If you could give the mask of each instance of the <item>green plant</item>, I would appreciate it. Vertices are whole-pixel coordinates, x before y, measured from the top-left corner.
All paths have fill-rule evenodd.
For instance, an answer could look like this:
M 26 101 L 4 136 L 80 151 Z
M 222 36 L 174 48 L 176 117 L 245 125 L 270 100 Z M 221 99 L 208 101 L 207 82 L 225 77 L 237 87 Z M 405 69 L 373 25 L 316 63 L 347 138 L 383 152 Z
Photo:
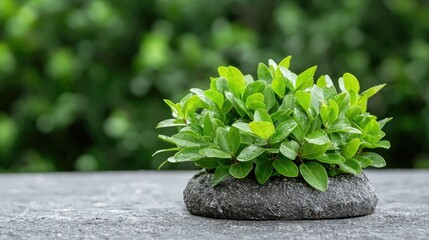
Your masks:
M 120 1 L 102 0 L 72 1 L 35 0 L 26 1 L 0 0 L 0 171 L 12 172 L 31 171 L 118 170 L 155 169 L 163 159 L 164 155 L 150 156 L 157 149 L 168 148 L 167 144 L 160 141 L 144 141 L 157 135 L 153 126 L 168 116 L 169 109 L 162 107 L 162 98 L 178 99 L 192 86 L 202 88 L 202 77 L 215 75 L 216 66 L 231 63 L 243 72 L 252 73 L 257 59 L 279 59 L 286 55 L 300 56 L 293 64 L 293 70 L 300 70 L 312 63 L 318 63 L 318 72 L 340 77 L 345 69 L 358 76 L 363 89 L 386 82 L 388 86 L 371 100 L 369 106 L 371 113 L 380 117 L 395 116 L 395 120 L 385 130 L 392 144 L 390 151 L 379 150 L 386 159 L 389 168 L 429 168 L 429 99 L 427 94 L 429 74 L 429 32 L 427 28 L 429 20 L 429 7 L 424 7 L 415 0 L 401 1 L 321 1 L 310 4 L 303 1 L 277 1 L 267 4 L 263 1 L 225 1 L 219 2 L 192 0 L 165 1 L 139 0 Z M 189 169 L 193 163 L 166 165 L 170 169 Z M 174 129 L 161 129 L 166 134 Z
M 359 174 L 367 166 L 382 167 L 386 165 L 385 160 L 380 155 L 364 149 L 390 148 L 390 142 L 382 139 L 385 135 L 381 128 L 392 118 L 377 121 L 377 117 L 367 112 L 367 100 L 383 88 L 385 84 L 375 86 L 359 94 L 360 86 L 356 76 L 346 72 L 338 81 L 341 92 L 338 92 L 328 75 L 320 76 L 315 84 L 313 79 L 317 66 L 312 67 L 297 75 L 289 70 L 290 55 L 277 64 L 269 59 L 269 67 L 260 62 L 257 70 L 258 80 L 254 80 L 251 75 L 243 75 L 237 68 L 220 66 L 218 70 L 220 77 L 211 78 L 210 89 L 205 91 L 195 88 L 178 103 L 164 100 L 171 109 L 174 118 L 165 120 L 158 124 L 157 128 L 176 127 L 180 130 L 173 136 L 159 135 L 160 139 L 175 144 L 174 148 L 159 150 L 155 154 L 168 151 L 178 151 L 166 161 L 173 163 L 192 161 L 199 167 L 215 173 L 212 179 L 213 187 L 230 175 L 236 178 L 245 178 L 253 171 L 258 183 L 263 184 L 272 176 L 297 177 L 302 176 L 309 185 L 323 192 L 328 188 L 328 175 L 332 177 L 342 173 Z

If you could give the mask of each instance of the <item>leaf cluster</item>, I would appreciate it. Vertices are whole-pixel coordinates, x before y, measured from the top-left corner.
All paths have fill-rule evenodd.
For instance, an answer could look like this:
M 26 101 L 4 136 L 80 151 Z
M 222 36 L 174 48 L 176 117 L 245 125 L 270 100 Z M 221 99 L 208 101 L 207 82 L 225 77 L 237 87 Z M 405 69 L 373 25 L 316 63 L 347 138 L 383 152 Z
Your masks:
M 361 92 L 358 79 L 350 73 L 346 73 L 338 79 L 339 91 L 328 75 L 323 75 L 315 81 L 314 77 L 317 66 L 311 67 L 301 73 L 296 74 L 289 70 L 291 55 L 278 64 L 271 60 L 267 64 L 259 63 L 257 71 L 257 80 L 250 75 L 244 75 L 238 68 L 222 66 L 218 68 L 219 77 L 211 78 L 209 90 L 193 88 L 178 104 L 166 99 L 165 103 L 171 108 L 173 118 L 160 122 L 157 128 L 174 127 L 178 128 L 178 133 L 171 136 L 159 135 L 160 139 L 175 144 L 174 148 L 160 150 L 155 153 L 175 151 L 174 156 L 169 157 L 167 161 L 173 163 L 192 161 L 199 167 L 214 173 L 211 186 L 215 186 L 230 176 L 237 178 L 254 177 L 262 185 L 272 176 L 281 176 L 291 178 L 301 177 L 311 186 L 321 191 L 326 191 L 328 184 L 328 176 L 333 177 L 339 174 L 360 174 L 364 168 L 371 166 L 379 168 L 386 164 L 382 156 L 370 150 L 377 148 L 390 148 L 390 142 L 382 140 L 385 135 L 382 129 L 391 118 L 381 120 L 367 112 L 367 101 L 386 85 L 378 85 Z

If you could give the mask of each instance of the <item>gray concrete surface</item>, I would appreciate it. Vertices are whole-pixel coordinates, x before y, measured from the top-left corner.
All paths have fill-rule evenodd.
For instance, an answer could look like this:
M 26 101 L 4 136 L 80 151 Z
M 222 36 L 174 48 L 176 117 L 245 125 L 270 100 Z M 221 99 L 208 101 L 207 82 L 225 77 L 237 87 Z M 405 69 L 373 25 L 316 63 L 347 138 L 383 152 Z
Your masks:
M 307 239 L 429 239 L 429 171 L 397 170 L 366 171 L 370 180 L 374 185 L 380 199 L 375 214 L 364 217 L 330 220 L 264 221 L 246 221 L 211 219 L 190 215 L 185 208 L 182 198 L 182 192 L 188 180 L 194 172 L 157 172 L 143 171 L 139 172 L 93 173 L 11 174 L 0 175 L 0 239 Z

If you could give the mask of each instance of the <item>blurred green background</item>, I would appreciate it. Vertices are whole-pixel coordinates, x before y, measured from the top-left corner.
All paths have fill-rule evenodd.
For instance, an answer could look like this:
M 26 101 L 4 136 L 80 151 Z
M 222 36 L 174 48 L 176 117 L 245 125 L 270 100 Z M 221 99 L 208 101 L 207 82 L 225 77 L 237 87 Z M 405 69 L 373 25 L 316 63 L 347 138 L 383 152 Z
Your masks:
M 318 65 L 317 75 L 327 74 L 336 79 L 344 72 L 351 72 L 359 78 L 364 88 L 385 82 L 389 85 L 370 102 L 369 111 L 381 117 L 393 116 L 394 120 L 386 126 L 387 137 L 392 143 L 391 151 L 381 151 L 391 168 L 429 168 L 429 2 L 415 0 L 277 1 L 125 0 L 0 0 L 0 171 L 46 171 L 155 169 L 167 156 L 150 157 L 155 150 L 166 147 L 156 136 L 166 131 L 155 131 L 156 123 L 169 117 L 169 108 L 162 102 L 163 98 L 178 100 L 192 87 L 209 88 L 209 76 L 216 76 L 218 65 L 233 65 L 255 76 L 258 62 L 271 58 L 277 61 L 288 55 L 293 55 L 291 71 L 299 72 L 313 65 Z M 189 168 L 191 165 L 168 165 L 167 168 Z

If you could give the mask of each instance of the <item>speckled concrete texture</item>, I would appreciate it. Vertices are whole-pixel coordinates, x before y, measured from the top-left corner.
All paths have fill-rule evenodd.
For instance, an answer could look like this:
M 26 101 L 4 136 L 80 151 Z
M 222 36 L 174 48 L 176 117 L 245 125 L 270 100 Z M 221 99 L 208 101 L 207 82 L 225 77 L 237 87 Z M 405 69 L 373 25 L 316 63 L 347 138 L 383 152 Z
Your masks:
M 269 179 L 264 185 L 259 185 L 255 179 L 239 179 L 229 178 L 213 188 L 210 184 L 213 174 L 205 173 L 199 173 L 189 181 L 184 191 L 184 199 L 186 207 L 192 214 L 209 217 L 235 219 L 259 220 L 272 219 L 320 219 L 353 217 L 367 215 L 374 212 L 378 199 L 373 187 L 364 174 L 356 175 L 341 175 L 335 178 L 329 178 L 329 186 L 327 192 L 321 192 L 310 187 L 298 178 L 290 179 L 278 177 Z
M 153 172 L 149 171 L 133 172 L 22 174 L 0 174 L 0 239 L 146 239 L 309 239 L 429 239 L 429 171 L 399 170 L 380 170 L 365 172 L 378 194 L 379 200 L 375 213 L 364 217 L 324 220 L 278 220 L 262 221 L 214 219 L 191 215 L 184 205 L 182 192 L 190 178 L 194 175 L 195 171 L 178 172 L 172 171 Z

